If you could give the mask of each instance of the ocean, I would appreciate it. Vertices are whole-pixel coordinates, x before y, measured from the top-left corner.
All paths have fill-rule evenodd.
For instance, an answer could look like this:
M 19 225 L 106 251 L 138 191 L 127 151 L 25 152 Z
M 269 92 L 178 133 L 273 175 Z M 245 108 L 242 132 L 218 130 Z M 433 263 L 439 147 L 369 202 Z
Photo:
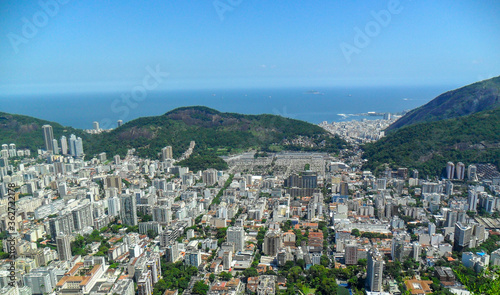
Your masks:
M 177 107 L 201 105 L 221 111 L 248 114 L 273 114 L 306 121 L 316 124 L 326 121 L 331 122 L 368 118 L 376 118 L 356 115 L 369 112 L 394 113 L 413 109 L 426 103 L 440 94 L 454 88 L 447 85 L 441 86 L 397 87 L 345 87 L 308 89 L 304 88 L 282 88 L 211 90 L 191 90 L 159 91 L 133 94 L 124 92 L 26 95 L 8 96 L 0 94 L 0 111 L 26 115 L 60 123 L 65 126 L 91 130 L 93 121 L 99 121 L 101 128 L 114 128 L 118 119 L 127 122 L 139 117 L 161 115 Z

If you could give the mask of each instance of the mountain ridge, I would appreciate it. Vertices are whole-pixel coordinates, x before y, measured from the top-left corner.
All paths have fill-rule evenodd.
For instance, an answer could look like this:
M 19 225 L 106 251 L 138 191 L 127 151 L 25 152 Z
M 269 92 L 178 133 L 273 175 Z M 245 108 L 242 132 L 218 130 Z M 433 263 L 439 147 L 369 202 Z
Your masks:
M 465 116 L 479 112 L 494 109 L 500 107 L 500 76 L 477 82 L 443 93 L 424 105 L 410 111 L 387 128 L 386 132 L 393 132 L 400 128 L 418 123 L 431 122 Z
M 235 113 L 226 113 L 203 106 L 190 106 L 175 109 L 159 116 L 139 118 L 131 121 L 112 131 L 93 137 L 97 142 L 91 148 L 94 154 L 99 148 L 106 152 L 116 150 L 122 155 L 126 149 L 133 147 L 137 149 L 139 155 L 152 158 L 166 145 L 171 145 L 175 155 L 179 155 L 188 147 L 190 140 L 195 140 L 198 150 L 212 150 L 219 154 L 226 154 L 232 152 L 246 150 L 253 148 L 263 150 L 277 150 L 281 149 L 294 150 L 316 150 L 333 152 L 348 145 L 338 137 L 331 135 L 320 127 L 306 122 L 274 115 L 263 114 L 259 115 L 247 115 Z M 304 139 L 308 144 L 301 145 L 286 142 L 286 140 L 297 142 L 298 138 Z M 145 147 L 149 148 L 146 152 Z

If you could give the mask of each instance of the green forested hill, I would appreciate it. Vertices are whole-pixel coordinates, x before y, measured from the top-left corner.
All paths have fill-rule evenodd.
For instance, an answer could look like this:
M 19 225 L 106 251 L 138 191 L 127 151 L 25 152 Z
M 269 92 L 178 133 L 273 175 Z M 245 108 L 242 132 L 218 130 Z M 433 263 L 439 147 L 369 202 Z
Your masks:
M 90 148 L 87 152 L 93 154 L 103 151 L 110 153 L 123 154 L 130 148 L 136 148 L 138 155 L 152 158 L 156 158 L 164 146 L 171 145 L 175 156 L 179 156 L 182 152 L 186 150 L 192 140 L 196 142 L 196 151 L 211 151 L 215 154 L 224 154 L 252 148 L 263 150 L 316 150 L 334 152 L 347 145 L 344 140 L 330 135 L 320 127 L 306 122 L 286 118 L 274 115 L 246 115 L 231 113 L 222 113 L 209 108 L 196 106 L 192 107 L 179 108 L 160 116 L 140 118 L 129 122 L 109 133 L 93 136 Z
M 490 162 L 500 167 L 500 108 L 493 109 L 462 117 L 434 122 L 411 125 L 397 130 L 377 142 L 363 146 L 365 153 L 364 157 L 369 160 L 365 165 L 366 169 L 376 170 L 381 168 L 386 163 L 394 167 L 416 168 L 425 175 L 440 175 L 448 161 L 456 162 L 460 161 L 467 165 L 473 163 Z
M 90 157 L 105 151 L 110 156 L 117 154 L 125 155 L 128 149 L 135 148 L 139 156 L 156 159 L 162 148 L 168 145 L 173 147 L 174 156 L 178 158 L 188 147 L 191 140 L 196 142 L 195 153 L 192 159 L 186 163 L 199 168 L 208 166 L 223 167 L 226 163 L 214 156 L 247 150 L 251 148 L 266 151 L 295 150 L 336 152 L 347 146 L 346 142 L 335 136 L 331 135 L 318 126 L 302 121 L 290 119 L 274 115 L 244 115 L 232 113 L 223 113 L 204 107 L 186 107 L 176 109 L 160 116 L 137 118 L 110 132 L 97 135 L 90 135 L 81 130 L 63 126 L 57 123 L 26 116 L 0 113 L 0 143 L 14 143 L 20 148 L 30 148 L 33 152 L 40 148 L 44 148 L 43 133 L 41 127 L 45 124 L 49 124 L 53 127 L 54 137 L 59 140 L 62 135 L 74 134 L 81 137 L 84 141 L 84 151 Z
M 387 128 L 386 131 L 393 131 L 399 128 L 419 123 L 436 121 L 454 118 L 468 115 L 487 110 L 495 109 L 500 106 L 500 76 L 494 78 L 478 82 L 455 90 L 449 91 L 440 95 L 428 103 L 409 112 Z
M 84 150 L 88 145 L 87 140 L 89 136 L 81 130 L 63 126 L 57 123 L 22 115 L 19 115 L 0 112 L 0 144 L 6 144 L 15 143 L 17 148 L 27 148 L 34 152 L 39 148 L 45 148 L 43 136 L 42 126 L 49 123 L 53 128 L 54 138 L 60 140 L 61 136 L 65 135 L 68 139 L 71 134 L 84 138 Z

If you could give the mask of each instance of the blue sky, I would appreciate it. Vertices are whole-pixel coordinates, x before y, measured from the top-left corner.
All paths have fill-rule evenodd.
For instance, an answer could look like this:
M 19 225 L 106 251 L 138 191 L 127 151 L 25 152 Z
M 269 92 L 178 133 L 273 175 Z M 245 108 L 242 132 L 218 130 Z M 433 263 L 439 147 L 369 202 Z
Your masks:
M 500 75 L 500 2 L 496 0 L 484 1 L 426 1 L 278 0 L 157 1 L 121 0 L 97 1 L 59 0 L 65 4 L 50 5 L 46 13 L 39 1 L 3 0 L 0 6 L 0 94 L 49 93 L 97 91 L 113 91 L 130 88 L 139 83 L 148 74 L 147 67 L 157 67 L 170 74 L 156 89 L 253 88 L 262 87 L 317 86 L 424 85 L 444 84 L 460 86 L 491 77 Z M 382 24 L 372 15 L 383 10 L 382 15 L 391 17 Z M 357 29 L 367 36 L 356 47 Z M 41 0 L 42 3 L 60 3 L 55 0 Z M 29 23 L 35 26 L 35 32 L 28 31 Z M 343 53 L 342 48 L 350 48 L 350 54 Z

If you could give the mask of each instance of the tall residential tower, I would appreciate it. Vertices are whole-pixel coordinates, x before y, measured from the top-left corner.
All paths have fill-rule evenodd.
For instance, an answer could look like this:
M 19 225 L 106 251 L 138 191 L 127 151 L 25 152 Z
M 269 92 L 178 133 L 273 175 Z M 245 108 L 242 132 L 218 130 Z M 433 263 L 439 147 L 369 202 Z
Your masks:
M 44 139 L 46 150 L 52 152 L 53 150 L 53 142 L 54 138 L 53 133 L 53 129 L 51 125 L 43 125 L 42 127 L 43 131 Z

